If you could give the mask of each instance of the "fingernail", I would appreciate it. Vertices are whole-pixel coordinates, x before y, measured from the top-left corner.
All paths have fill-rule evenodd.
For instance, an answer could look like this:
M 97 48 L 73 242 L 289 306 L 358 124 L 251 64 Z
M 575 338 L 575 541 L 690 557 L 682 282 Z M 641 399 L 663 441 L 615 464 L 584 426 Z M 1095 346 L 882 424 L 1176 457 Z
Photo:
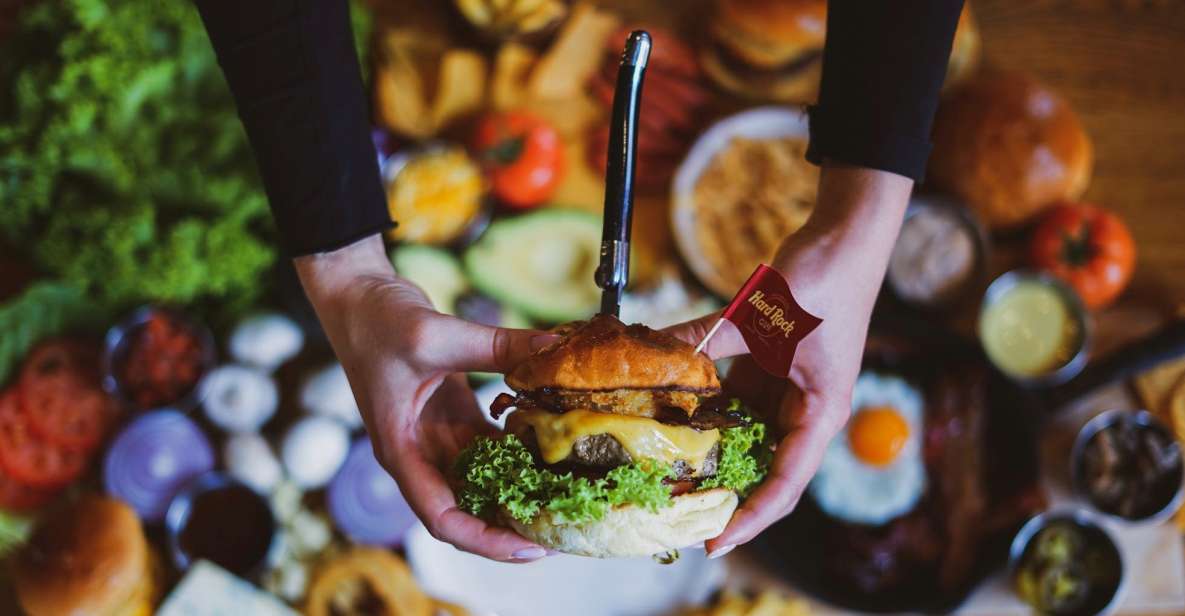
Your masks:
M 540 547 L 523 548 L 515 552 L 511 556 L 511 558 L 517 560 L 535 560 L 546 556 L 546 550 Z
M 560 338 L 560 336 L 553 334 L 540 334 L 532 337 L 529 342 L 529 347 L 532 352 L 534 352 L 542 349 Z
M 735 549 L 736 545 L 728 545 L 717 549 L 709 553 L 708 556 L 709 559 L 715 559 L 723 556 Z

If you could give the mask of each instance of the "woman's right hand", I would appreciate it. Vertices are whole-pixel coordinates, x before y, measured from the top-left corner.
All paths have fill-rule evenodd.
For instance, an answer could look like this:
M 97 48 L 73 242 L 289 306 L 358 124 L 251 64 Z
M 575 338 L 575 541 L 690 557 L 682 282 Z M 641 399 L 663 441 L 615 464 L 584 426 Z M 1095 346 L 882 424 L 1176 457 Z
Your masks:
M 446 476 L 453 459 L 479 434 L 493 433 L 462 373 L 469 371 L 505 372 L 556 337 L 542 332 L 488 327 L 436 312 L 420 288 L 398 276 L 385 255 L 380 236 L 375 235 L 333 252 L 296 258 L 295 263 L 299 276 L 351 384 L 379 462 L 392 474 L 410 505 L 433 536 L 460 549 L 500 561 L 527 562 L 546 555 L 545 549 L 508 529 L 492 526 L 458 508 Z

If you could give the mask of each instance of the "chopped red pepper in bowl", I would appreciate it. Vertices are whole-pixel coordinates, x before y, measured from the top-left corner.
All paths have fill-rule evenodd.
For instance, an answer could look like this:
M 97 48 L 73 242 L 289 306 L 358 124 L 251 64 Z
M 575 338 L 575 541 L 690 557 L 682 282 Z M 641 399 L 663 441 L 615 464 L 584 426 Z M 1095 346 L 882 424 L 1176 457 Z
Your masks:
M 199 403 L 197 383 L 215 364 L 213 338 L 208 330 L 182 314 L 170 310 L 149 306 L 136 311 L 123 323 L 114 327 L 107 335 L 106 386 L 130 405 L 140 410 L 168 407 L 188 412 Z

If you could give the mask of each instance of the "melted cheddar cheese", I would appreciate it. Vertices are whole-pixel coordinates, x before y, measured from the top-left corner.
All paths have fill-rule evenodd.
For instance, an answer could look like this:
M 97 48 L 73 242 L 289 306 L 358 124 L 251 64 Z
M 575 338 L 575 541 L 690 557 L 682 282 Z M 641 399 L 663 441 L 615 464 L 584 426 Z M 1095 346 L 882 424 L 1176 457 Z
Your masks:
M 541 455 L 546 463 L 553 464 L 562 461 L 570 455 L 575 442 L 583 437 L 605 434 L 613 437 L 634 460 L 651 459 L 670 464 L 682 460 L 699 470 L 712 448 L 720 439 L 719 429 L 712 429 L 703 431 L 684 426 L 672 426 L 647 418 L 581 410 L 573 410 L 560 414 L 534 409 L 521 409 L 515 413 L 520 420 L 534 429 Z

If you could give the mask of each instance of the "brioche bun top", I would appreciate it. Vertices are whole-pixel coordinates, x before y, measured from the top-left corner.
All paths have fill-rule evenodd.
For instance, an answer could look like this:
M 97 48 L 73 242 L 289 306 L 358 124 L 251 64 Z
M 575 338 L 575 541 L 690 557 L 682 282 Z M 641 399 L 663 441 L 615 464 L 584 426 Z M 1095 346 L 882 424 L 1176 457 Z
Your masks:
M 995 229 L 1013 227 L 1025 222 L 1047 206 L 1062 200 L 1076 200 L 1085 190 L 1090 180 L 1093 164 L 1093 147 L 1077 115 L 1059 95 L 1031 78 L 1020 74 L 996 72 L 979 75 L 954 89 L 940 107 L 935 121 L 934 146 L 930 161 L 930 179 L 936 187 L 953 193 L 966 201 L 987 224 Z
M 17 557 L 14 569 L 14 584 L 20 603 L 28 613 L 41 616 L 87 614 L 110 616 L 122 613 L 145 593 L 139 592 L 151 582 L 149 549 L 138 518 L 131 508 L 116 499 L 94 495 L 85 497 L 65 508 L 54 512 L 42 521 L 30 542 Z
M 639 324 L 627 326 L 613 316 L 598 315 L 589 320 L 576 323 L 567 328 L 564 337 L 534 354 L 505 377 L 508 385 L 516 391 L 530 391 L 548 388 L 564 390 L 605 391 L 624 389 L 674 389 L 707 393 L 720 392 L 720 384 L 713 362 L 704 353 L 696 353 L 693 346 L 670 335 Z
M 792 61 L 803 53 L 822 50 L 826 28 L 826 2 L 822 0 L 720 0 L 717 4 L 716 17 L 712 23 L 712 34 L 716 42 L 725 47 L 734 55 L 758 68 L 774 68 Z

